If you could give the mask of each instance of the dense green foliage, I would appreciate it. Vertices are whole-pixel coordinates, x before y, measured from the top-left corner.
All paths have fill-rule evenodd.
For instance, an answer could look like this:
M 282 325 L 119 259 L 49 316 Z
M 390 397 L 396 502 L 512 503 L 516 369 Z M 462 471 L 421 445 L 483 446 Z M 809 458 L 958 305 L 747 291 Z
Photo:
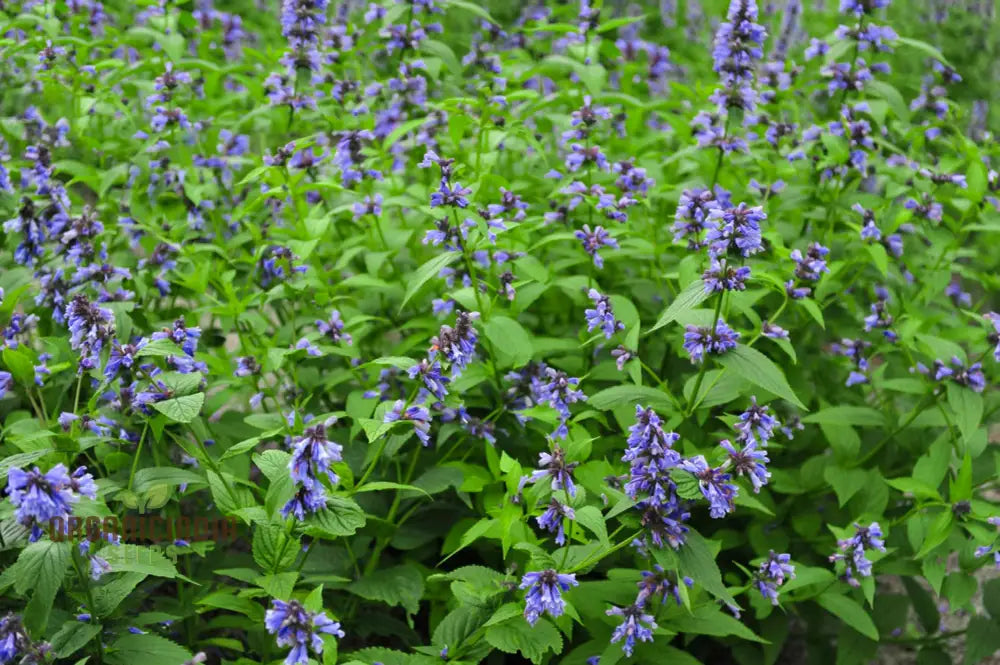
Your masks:
M 918 653 L 918 663 L 979 662 L 1000 648 L 1000 450 L 995 439 L 1000 352 L 998 150 L 994 135 L 998 38 L 991 4 L 853 0 L 814 2 L 485 3 L 445 0 L 331 4 L 324 0 L 128 3 L 117 0 L 0 0 L 0 221 L 0 487 L 0 662 L 141 665 L 292 663 L 419 665 L 438 663 L 862 663 L 886 647 Z

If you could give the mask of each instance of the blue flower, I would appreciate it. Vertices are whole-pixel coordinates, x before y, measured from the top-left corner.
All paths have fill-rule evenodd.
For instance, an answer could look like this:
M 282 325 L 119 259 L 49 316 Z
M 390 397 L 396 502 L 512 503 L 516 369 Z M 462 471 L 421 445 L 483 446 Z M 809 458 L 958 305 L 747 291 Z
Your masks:
M 575 389 L 579 384 L 579 378 L 570 377 L 564 372 L 550 368 L 546 368 L 545 373 L 547 381 L 542 381 L 537 392 L 538 402 L 546 402 L 559 413 L 560 422 L 552 436 L 556 438 L 566 438 L 568 431 L 567 423 L 571 415 L 568 405 L 581 401 L 586 401 L 586 396 L 581 390 Z
M 850 538 L 838 541 L 840 551 L 830 556 L 830 562 L 841 560 L 845 563 L 844 580 L 853 587 L 861 585 L 856 576 L 865 577 L 871 576 L 872 568 L 872 563 L 866 556 L 867 550 L 872 549 L 885 552 L 882 532 L 878 523 L 873 521 L 867 528 L 855 523 L 855 534 Z
M 774 427 L 780 427 L 779 421 L 768 413 L 769 407 L 765 405 L 758 405 L 755 396 L 751 396 L 751 405 L 741 414 L 734 426 L 739 433 L 737 440 L 742 443 L 759 443 L 764 447 L 772 437 Z
M 767 559 L 761 563 L 760 567 L 756 574 L 755 583 L 762 596 L 774 605 L 778 605 L 778 588 L 788 579 L 794 579 L 794 566 L 790 564 L 790 554 L 777 554 L 772 550 L 769 554 Z
M 703 456 L 699 455 L 682 461 L 679 466 L 693 475 L 699 482 L 702 493 L 709 502 L 711 517 L 718 519 L 733 511 L 735 498 L 738 492 L 738 488 L 730 482 L 731 475 L 725 472 L 722 467 L 714 468 L 710 467 Z
M 450 182 L 442 178 L 439 189 L 431 194 L 430 201 L 430 207 L 447 206 L 462 208 L 466 208 L 469 204 L 468 196 L 472 194 L 472 190 L 464 187 L 457 183 L 452 186 Z
M 744 202 L 736 206 L 725 209 L 715 208 L 709 211 L 708 218 L 711 224 L 705 239 L 710 248 L 710 254 L 714 257 L 722 256 L 732 251 L 746 257 L 763 250 L 760 223 L 768 218 L 761 207 L 748 207 Z
M 556 534 L 554 542 L 558 545 L 564 545 L 566 541 L 564 530 L 564 518 L 571 520 L 575 520 L 575 511 L 569 506 L 560 502 L 556 499 L 552 498 L 544 513 L 536 518 L 539 527 Z
M 582 230 L 576 231 L 574 235 L 581 241 L 585 250 L 593 259 L 594 265 L 598 268 L 603 268 L 604 262 L 598 251 L 603 247 L 619 248 L 616 240 L 610 236 L 604 228 L 600 226 L 595 227 L 593 231 L 585 224 Z
M 407 372 L 410 379 L 415 379 L 420 378 L 426 388 L 433 396 L 439 400 L 443 400 L 448 393 L 446 385 L 450 382 L 450 378 L 441 375 L 441 364 L 437 361 L 431 362 L 426 359 L 422 359 L 418 364 L 410 368 Z
M 10 372 L 0 371 L 0 400 L 14 387 L 14 382 L 12 374 Z
M 679 465 L 682 457 L 672 447 L 681 438 L 675 432 L 663 432 L 660 416 L 651 408 L 644 408 L 637 404 L 636 409 L 636 422 L 629 428 L 628 445 L 622 459 L 630 463 L 630 477 L 623 489 L 629 497 L 635 499 L 642 493 L 648 495 L 650 503 L 668 505 L 676 501 L 675 486 L 670 476 L 671 469 Z
M 274 599 L 272 603 L 272 608 L 267 610 L 265 617 L 265 627 L 269 633 L 275 634 L 278 646 L 290 646 L 291 650 L 285 660 L 286 665 L 306 665 L 309 661 L 309 652 L 318 655 L 322 654 L 324 645 L 322 635 L 327 634 L 342 638 L 346 636 L 339 623 L 329 619 L 324 612 L 309 612 L 296 599 L 286 602 Z
M 107 381 L 112 381 L 124 367 L 126 380 L 131 376 L 132 369 L 135 365 L 138 358 L 138 353 L 146 346 L 148 342 L 145 338 L 141 338 L 133 344 L 122 344 L 116 343 L 112 344 L 109 359 L 104 371 L 104 376 Z
M 418 405 L 412 405 L 406 408 L 403 400 L 397 400 L 391 409 L 384 414 L 384 423 L 399 421 L 408 421 L 412 423 L 418 438 L 424 446 L 430 446 L 430 426 L 431 418 L 430 413 L 425 407 Z
M 688 527 L 683 524 L 691 516 L 675 495 L 671 495 L 670 500 L 666 502 L 660 502 L 649 499 L 639 502 L 636 507 L 642 512 L 640 520 L 649 541 L 658 548 L 668 545 L 675 550 L 685 543 Z M 638 545 L 644 544 L 638 541 Z
M 576 489 L 572 479 L 573 469 L 579 464 L 575 462 L 567 463 L 565 459 L 565 451 L 556 445 L 552 453 L 544 452 L 539 454 L 538 468 L 529 475 L 521 478 L 519 487 L 523 488 L 527 483 L 534 483 L 549 477 L 551 481 L 550 487 L 553 493 L 563 488 L 570 497 L 575 497 Z
M 105 343 L 112 335 L 114 328 L 114 315 L 110 310 L 104 309 L 92 304 L 84 294 L 77 294 L 66 308 L 65 318 L 71 334 L 70 344 L 73 349 L 81 351 L 80 370 L 90 369 L 96 366 L 97 356 Z
M 759 492 L 760 488 L 768 483 L 770 475 L 765 466 L 769 461 L 765 451 L 756 449 L 757 442 L 752 440 L 747 442 L 741 450 L 736 450 L 728 440 L 722 440 L 719 445 L 724 448 L 729 455 L 727 464 L 731 464 L 733 472 L 737 475 L 745 475 L 749 477 L 755 492 Z
M 19 616 L 10 613 L 0 618 L 0 663 L 11 663 L 23 653 L 24 658 L 18 662 L 27 663 L 38 663 L 43 662 L 40 654 L 35 653 L 37 649 L 26 632 Z M 36 660 L 34 656 L 39 656 Z
M 451 372 L 453 378 L 459 377 L 468 364 L 475 357 L 475 346 L 478 340 L 478 334 L 473 324 L 479 317 L 479 312 L 461 312 L 457 315 L 455 328 L 446 325 L 441 327 L 438 335 L 432 338 L 429 357 L 432 361 L 439 352 L 449 361 Z
M 657 563 L 652 571 L 641 571 L 642 579 L 638 582 L 639 592 L 636 599 L 636 605 L 642 607 L 649 599 L 659 597 L 661 604 L 665 604 L 668 597 L 672 597 L 678 607 L 682 604 L 680 585 L 677 579 L 678 575 L 674 573 L 668 573 Z M 693 586 L 693 580 L 686 576 L 679 579 L 689 588 Z
M 658 628 L 653 616 L 645 613 L 641 605 L 635 604 L 625 608 L 613 607 L 605 612 L 610 616 L 620 616 L 624 620 L 615 629 L 610 640 L 611 644 L 622 641 L 622 649 L 626 656 L 632 655 L 636 641 L 653 641 L 652 631 Z
M 729 327 L 724 320 L 719 319 L 716 325 L 714 335 L 708 326 L 687 325 L 686 329 L 683 347 L 689 354 L 693 363 L 701 362 L 706 354 L 721 355 L 736 347 L 741 335 Z
M 720 260 L 712 258 L 710 266 L 703 274 L 704 289 L 706 293 L 736 290 L 740 291 L 745 290 L 747 281 L 752 273 L 749 266 L 732 267 L 725 259 Z
M 825 258 L 830 250 L 817 243 L 812 243 L 808 248 L 805 257 L 799 249 L 792 251 L 790 256 L 796 264 L 795 275 L 799 279 L 807 281 L 818 281 L 824 272 L 829 272 Z
M 63 464 L 57 464 L 44 474 L 36 467 L 31 471 L 26 472 L 16 467 L 9 469 L 7 492 L 11 502 L 16 507 L 16 518 L 19 523 L 32 529 L 30 541 L 35 543 L 43 533 L 40 525 L 56 518 L 67 519 L 72 513 L 72 506 L 79 501 L 80 496 L 96 498 L 96 485 L 85 467 L 80 467 L 70 475 Z
M 578 585 L 574 574 L 561 574 L 552 568 L 538 572 L 529 572 L 523 576 L 519 588 L 529 590 L 526 596 L 526 604 L 524 615 L 530 625 L 534 625 L 542 614 L 547 612 L 551 617 L 557 617 L 563 614 L 565 607 L 565 602 L 561 596 L 561 591 L 566 591 L 572 586 Z
M 594 303 L 594 308 L 584 310 L 589 332 L 596 328 L 600 328 L 608 340 L 619 330 L 623 330 L 625 326 L 622 322 L 615 319 L 614 313 L 608 296 L 603 296 L 594 289 L 590 289 L 588 295 Z
M 336 420 L 331 418 L 324 423 L 305 428 L 304 434 L 293 441 L 293 451 L 288 466 L 292 480 L 298 483 L 309 485 L 317 483 L 320 475 L 325 474 L 333 484 L 339 483 L 339 478 L 331 469 L 332 464 L 342 461 L 343 448 L 339 444 L 328 440 L 326 431 Z

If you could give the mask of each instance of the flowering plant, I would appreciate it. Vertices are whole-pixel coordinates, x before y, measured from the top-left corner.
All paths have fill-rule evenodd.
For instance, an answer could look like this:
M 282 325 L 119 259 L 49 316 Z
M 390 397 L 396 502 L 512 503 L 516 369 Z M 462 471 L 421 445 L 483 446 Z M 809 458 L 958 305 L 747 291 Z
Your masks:
M 880 650 L 915 650 L 918 663 L 946 662 L 959 644 L 969 665 L 1000 649 L 1000 512 L 996 434 L 1000 345 L 996 236 L 1000 231 L 993 65 L 998 39 L 988 3 L 800 2 L 473 3 L 466 0 L 343 1 L 0 0 L 0 498 L 0 662 L 92 665 L 550 663 L 866 662 Z

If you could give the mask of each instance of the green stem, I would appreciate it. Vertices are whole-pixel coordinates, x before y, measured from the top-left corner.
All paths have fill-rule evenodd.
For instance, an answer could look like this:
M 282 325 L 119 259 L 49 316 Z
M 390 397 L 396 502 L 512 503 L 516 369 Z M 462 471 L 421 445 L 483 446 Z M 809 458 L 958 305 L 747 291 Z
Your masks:
M 137 470 L 146 433 L 149 425 L 148 419 L 144 425 L 144 426 L 139 439 L 131 468 L 127 486 L 128 491 L 132 489 L 135 475 Z
M 694 386 L 691 397 L 688 402 L 688 407 L 686 410 L 686 415 L 690 416 L 698 399 L 700 390 L 708 364 L 706 357 L 702 361 L 701 367 Z M 715 308 L 713 322 L 709 333 L 710 337 L 714 337 L 720 317 L 725 291 L 719 293 Z M 706 350 L 706 356 L 708 355 L 708 350 Z
M 93 594 L 89 580 L 79 562 L 80 556 L 76 547 L 71 545 L 71 560 L 74 568 L 79 577 L 84 588 L 87 599 L 87 609 L 90 616 L 90 623 L 97 624 L 96 607 Z M 96 644 L 96 652 L 98 665 L 103 664 L 104 651 L 100 633 L 93 638 Z

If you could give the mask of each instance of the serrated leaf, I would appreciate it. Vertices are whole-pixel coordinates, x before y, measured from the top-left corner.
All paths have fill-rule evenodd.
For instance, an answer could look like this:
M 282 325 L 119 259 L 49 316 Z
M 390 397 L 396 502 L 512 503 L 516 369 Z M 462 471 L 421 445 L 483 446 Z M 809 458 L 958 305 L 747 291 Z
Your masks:
M 653 327 L 647 330 L 646 334 L 651 333 L 678 319 L 707 299 L 710 294 L 706 293 L 703 281 L 698 279 L 688 285 L 671 303 L 661 315 Z
M 40 540 L 28 545 L 19 555 L 10 572 L 14 579 L 14 589 L 19 594 L 26 594 L 31 589 L 32 595 L 24 614 L 25 625 L 34 633 L 40 634 L 44 631 L 54 599 L 70 566 L 71 557 L 70 549 L 73 545 L 68 542 L 55 542 L 48 540 Z
M 629 385 L 619 385 L 604 389 L 589 397 L 587 401 L 588 405 L 599 410 L 611 410 L 623 405 L 634 404 L 647 405 L 652 408 L 665 411 L 674 408 L 672 403 L 666 393 L 661 390 L 649 386 Z
M 721 573 L 708 542 L 696 530 L 692 529 L 688 532 L 685 542 L 676 552 L 681 573 L 690 577 L 698 584 L 718 598 L 729 605 L 738 606 L 735 600 L 723 583 Z
M 527 331 L 516 321 L 510 318 L 502 316 L 493 316 L 484 324 L 484 332 L 497 352 L 511 359 L 510 364 L 516 367 L 523 366 L 531 360 L 533 353 L 531 338 Z
M 822 607 L 840 619 L 847 625 L 866 637 L 877 641 L 879 637 L 878 631 L 871 617 L 860 604 L 848 597 L 831 591 L 819 595 L 814 600 Z
M 63 624 L 59 631 L 50 639 L 50 643 L 57 657 L 62 658 L 67 658 L 81 649 L 92 639 L 101 632 L 103 628 L 100 624 L 86 623 L 75 620 L 70 620 Z
M 160 402 L 154 402 L 152 405 L 154 409 L 163 414 L 173 421 L 179 423 L 189 423 L 198 416 L 205 399 L 205 393 L 197 393 L 195 394 L 178 397 Z
M 298 540 L 286 533 L 281 524 L 264 523 L 255 525 L 252 547 L 254 561 L 266 572 L 273 573 L 283 571 L 293 564 L 299 553 L 300 546 Z
M 399 312 L 426 282 L 439 274 L 441 270 L 453 261 L 459 256 L 459 252 L 447 252 L 436 256 L 419 267 L 413 274 L 409 280 L 407 288 L 399 308 Z
M 415 614 L 419 609 L 419 605 L 424 589 L 424 579 L 417 567 L 409 565 L 377 570 L 348 585 L 347 590 L 366 599 L 380 601 L 392 606 L 401 606 L 410 614 Z
M 327 497 L 327 507 L 307 517 L 304 529 L 306 533 L 315 537 L 330 539 L 354 534 L 357 530 L 365 525 L 366 521 L 365 515 L 358 504 L 349 498 L 334 495 Z
M 562 650 L 562 639 L 560 634 L 552 624 L 542 618 L 532 627 L 525 620 L 514 619 L 503 623 L 489 627 L 485 634 L 485 638 L 488 643 L 502 652 L 510 654 L 520 653 L 523 657 L 535 663 L 541 663 L 546 653 L 550 651 L 558 653 Z
M 129 544 L 102 548 L 100 555 L 110 564 L 113 572 L 130 572 L 167 578 L 175 578 L 178 574 L 173 563 L 157 550 L 147 547 Z
M 193 655 L 186 649 L 166 638 L 153 634 L 133 634 L 129 633 L 122 636 L 112 643 L 105 658 L 105 662 L 111 665 L 178 665 L 190 659 Z
M 601 543 L 606 546 L 610 546 L 607 528 L 604 517 L 596 506 L 585 506 L 575 511 L 576 521 L 595 535 Z
M 803 410 L 808 410 L 791 388 L 780 368 L 765 355 L 753 348 L 744 345 L 740 345 L 717 358 L 720 363 L 748 381 L 794 404 Z
M 825 408 L 801 418 L 802 423 L 826 423 L 834 425 L 851 425 L 881 427 L 885 425 L 885 418 L 882 413 L 870 407 L 848 406 L 836 406 Z

